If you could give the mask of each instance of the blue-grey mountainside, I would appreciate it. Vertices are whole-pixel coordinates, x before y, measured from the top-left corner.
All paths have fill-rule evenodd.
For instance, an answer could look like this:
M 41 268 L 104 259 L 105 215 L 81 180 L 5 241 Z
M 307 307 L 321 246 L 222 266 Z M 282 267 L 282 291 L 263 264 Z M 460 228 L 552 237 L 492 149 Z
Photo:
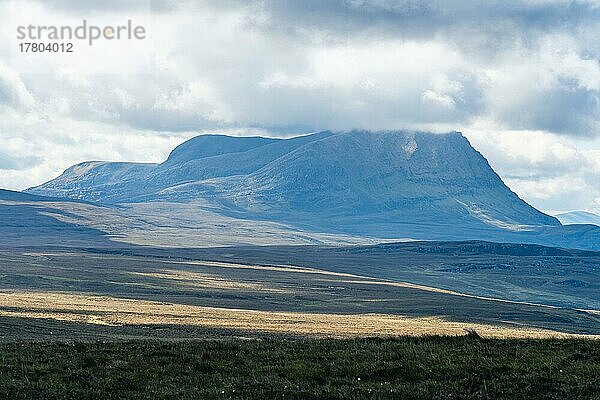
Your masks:
M 60 177 L 27 191 L 33 194 L 113 204 L 158 202 L 179 203 L 202 203 L 224 215 L 246 220 L 276 221 L 308 230 L 385 238 L 444 239 L 476 239 L 527 242 L 600 250 L 600 233 L 593 227 L 563 227 L 558 220 L 537 210 L 521 199 L 507 187 L 481 154 L 459 133 L 438 134 L 402 131 L 333 133 L 325 132 L 285 139 L 204 135 L 192 139 L 175 148 L 166 161 L 160 164 L 85 162 L 69 168 Z

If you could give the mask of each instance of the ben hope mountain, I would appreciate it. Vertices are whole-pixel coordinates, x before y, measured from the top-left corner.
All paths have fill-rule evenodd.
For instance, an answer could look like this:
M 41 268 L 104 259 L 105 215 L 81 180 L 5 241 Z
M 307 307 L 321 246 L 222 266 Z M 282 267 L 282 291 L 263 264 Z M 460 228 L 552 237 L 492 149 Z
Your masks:
M 326 131 L 288 139 L 204 135 L 193 138 L 174 149 L 166 161 L 160 164 L 91 161 L 72 166 L 57 178 L 26 191 L 31 194 L 109 204 L 170 203 L 200 203 L 223 215 L 243 220 L 274 221 L 310 231 L 390 239 L 408 238 L 423 240 L 482 240 L 531 243 L 585 249 L 600 250 L 600 228 L 590 225 L 562 225 L 558 220 L 530 206 L 507 187 L 482 155 L 458 132 L 443 134 L 401 131 L 336 133 Z

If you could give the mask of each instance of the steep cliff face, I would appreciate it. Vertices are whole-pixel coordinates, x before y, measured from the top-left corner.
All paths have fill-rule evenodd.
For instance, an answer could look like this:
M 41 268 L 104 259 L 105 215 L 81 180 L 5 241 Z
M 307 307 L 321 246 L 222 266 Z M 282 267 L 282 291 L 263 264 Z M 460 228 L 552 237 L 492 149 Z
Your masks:
M 332 136 L 296 149 L 235 183 L 226 193 L 243 206 L 241 193 L 245 193 L 249 204 L 259 204 L 262 209 L 296 210 L 339 215 L 361 215 L 393 212 L 417 220 L 448 218 L 464 219 L 473 218 L 495 225 L 559 225 L 557 220 L 538 211 L 523 201 L 506 186 L 481 155 L 468 142 L 460 133 L 441 135 L 423 133 L 387 132 L 353 132 Z

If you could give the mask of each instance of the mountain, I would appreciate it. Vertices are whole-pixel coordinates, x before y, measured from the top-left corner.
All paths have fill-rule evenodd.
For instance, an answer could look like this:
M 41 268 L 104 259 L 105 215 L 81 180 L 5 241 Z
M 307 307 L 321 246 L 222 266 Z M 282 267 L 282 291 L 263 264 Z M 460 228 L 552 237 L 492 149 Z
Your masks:
M 323 132 L 286 139 L 201 135 L 178 146 L 164 163 L 158 164 L 87 162 L 69 168 L 60 177 L 27 191 L 33 194 L 101 202 L 110 204 L 163 203 L 202 204 L 221 215 L 247 221 L 273 221 L 309 231 L 393 239 L 406 237 L 431 240 L 473 239 L 535 243 L 594 249 L 600 245 L 599 230 L 562 227 L 558 220 L 531 207 L 507 187 L 485 159 L 460 133 L 436 134 L 421 132 L 393 131 L 380 132 L 358 131 L 340 133 Z
M 281 157 L 249 175 L 220 183 L 226 189 L 223 195 L 236 205 L 248 210 L 285 213 L 295 211 L 322 214 L 330 217 L 345 216 L 360 216 L 394 213 L 400 218 L 414 222 L 444 219 L 453 220 L 474 220 L 495 226 L 516 227 L 523 225 L 559 225 L 558 221 L 534 209 L 509 190 L 483 157 L 471 147 L 468 141 L 459 133 L 436 135 L 427 133 L 379 132 L 354 132 L 334 135 L 302 147 Z M 184 194 L 187 189 L 179 189 Z
M 220 135 L 203 135 L 190 139 L 173 150 L 166 161 L 161 164 L 152 164 L 117 162 L 84 162 L 70 167 L 58 178 L 26 191 L 33 194 L 86 200 L 113 204 L 153 200 L 178 200 L 172 195 L 168 195 L 169 190 L 178 186 L 214 178 L 248 174 L 305 144 L 328 137 L 332 133 L 322 132 L 316 134 L 286 139 L 273 139 L 257 137 L 235 137 Z
M 459 133 L 442 135 L 404 132 L 356 132 L 336 134 L 322 133 L 288 139 L 275 139 L 213 135 L 199 136 L 177 147 L 163 164 L 152 164 L 88 162 L 71 167 L 56 179 L 30 190 L 34 194 L 82 199 L 111 203 L 144 200 L 190 201 L 199 198 L 208 199 L 232 209 L 258 213 L 310 212 L 331 215 L 361 215 L 400 211 L 408 217 L 428 219 L 422 211 L 427 210 L 449 217 L 464 219 L 473 218 L 492 225 L 507 226 L 532 225 L 560 225 L 557 220 L 534 209 L 508 189 L 482 156 L 472 148 L 467 140 Z
M 188 161 L 233 153 L 242 153 L 255 148 L 281 141 L 281 139 L 258 137 L 237 137 L 222 135 L 202 135 L 187 141 L 175 148 L 168 157 L 167 163 L 176 164 L 181 164 Z
M 155 168 L 156 164 L 90 161 L 78 164 L 69 168 L 60 176 L 38 187 L 27 190 L 28 193 L 45 196 L 110 203 L 117 199 L 126 197 L 129 189 L 134 187 L 146 178 Z
M 564 225 L 579 224 L 588 224 L 600 226 L 600 216 L 589 212 L 581 211 L 573 211 L 560 214 L 556 216 Z

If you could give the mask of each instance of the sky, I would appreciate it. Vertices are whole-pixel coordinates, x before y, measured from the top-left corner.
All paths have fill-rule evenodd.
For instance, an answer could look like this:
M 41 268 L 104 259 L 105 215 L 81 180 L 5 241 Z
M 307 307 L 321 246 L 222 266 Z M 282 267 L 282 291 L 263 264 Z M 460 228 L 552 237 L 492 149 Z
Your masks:
M 52 179 L 73 163 L 89 160 L 160 162 L 180 142 L 204 132 L 286 137 L 326 129 L 340 131 L 354 129 L 386 130 L 405 129 L 439 132 L 461 131 L 515 193 L 536 207 L 550 213 L 573 210 L 600 211 L 600 0 L 529 0 L 499 1 L 422 0 L 266 0 L 256 1 L 80 0 L 0 1 L 0 187 L 20 190 Z M 114 26 L 131 22 L 145 28 L 144 40 L 97 40 L 91 47 L 84 41 L 74 41 L 74 53 L 20 53 L 17 26 L 37 25 L 78 26 L 85 19 L 89 25 Z

